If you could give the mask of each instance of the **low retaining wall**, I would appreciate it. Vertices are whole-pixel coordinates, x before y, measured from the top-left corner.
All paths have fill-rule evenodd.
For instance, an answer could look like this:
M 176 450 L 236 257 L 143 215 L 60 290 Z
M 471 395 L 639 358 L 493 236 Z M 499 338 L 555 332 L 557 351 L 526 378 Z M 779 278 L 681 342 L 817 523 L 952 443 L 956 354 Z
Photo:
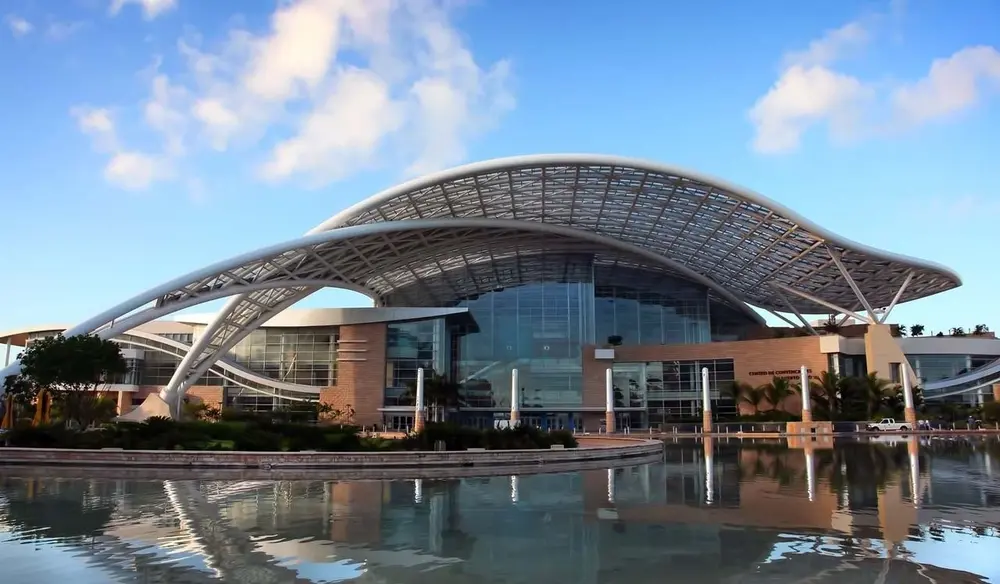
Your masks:
M 157 468 L 214 469 L 385 469 L 515 466 L 610 460 L 639 457 L 662 453 L 662 442 L 652 440 L 602 437 L 600 443 L 589 447 L 587 437 L 579 437 L 580 448 L 543 450 L 502 450 L 426 452 L 211 452 L 196 451 L 48 449 L 34 448 L 0 448 L 0 465 Z
M 343 481 L 408 480 L 415 479 L 442 480 L 459 478 L 564 473 L 652 464 L 663 461 L 663 450 L 661 445 L 654 454 L 614 459 L 489 466 L 455 467 L 400 467 L 378 468 L 274 468 L 270 469 L 189 467 L 90 466 L 70 466 L 0 465 L 0 477 L 20 479 L 81 479 L 120 480 L 225 480 L 241 481 L 252 480 L 271 480 L 294 481 L 298 480 Z

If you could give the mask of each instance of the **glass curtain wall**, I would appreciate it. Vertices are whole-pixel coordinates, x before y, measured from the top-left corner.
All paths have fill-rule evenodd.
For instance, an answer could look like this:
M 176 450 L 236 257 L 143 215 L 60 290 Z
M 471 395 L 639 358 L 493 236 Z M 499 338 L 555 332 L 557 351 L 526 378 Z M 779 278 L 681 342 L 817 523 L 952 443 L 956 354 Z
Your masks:
M 582 346 L 590 341 L 593 288 L 590 283 L 543 283 L 498 290 L 457 304 L 468 308 L 479 327 L 479 332 L 460 337 L 456 343 L 457 354 L 453 364 L 455 378 L 461 383 L 468 408 L 489 408 L 505 410 L 510 408 L 510 373 L 513 368 L 518 368 L 521 389 L 522 410 L 539 409 L 573 409 L 582 405 Z
M 673 280 L 669 288 L 656 292 L 642 291 L 620 286 L 596 286 L 595 294 L 596 343 L 603 344 L 612 336 L 621 336 L 622 344 L 633 345 L 691 344 L 710 342 L 711 336 L 707 290 L 702 287 L 679 280 Z
M 915 373 L 922 383 L 932 382 L 947 379 L 961 375 L 988 364 L 996 360 L 996 356 L 970 355 L 949 355 L 918 354 L 914 355 L 907 355 L 907 359 L 914 369 Z
M 429 376 L 435 373 L 448 376 L 447 361 L 444 351 L 449 345 L 446 340 L 446 329 L 444 319 L 435 319 L 423 321 L 390 324 L 387 328 L 386 378 L 385 383 L 384 406 L 414 405 L 413 395 L 409 395 L 409 387 L 415 384 L 419 367 L 425 369 L 425 375 Z
M 723 415 L 735 414 L 736 404 L 722 389 L 734 381 L 734 363 L 732 359 L 650 362 L 642 364 L 622 364 L 631 366 L 642 365 L 644 374 L 636 378 L 646 385 L 642 392 L 645 396 L 648 415 L 648 424 L 653 425 L 686 419 L 700 420 L 702 408 L 701 377 L 701 368 L 708 368 L 709 376 L 710 396 L 713 412 Z M 616 372 L 619 364 L 615 363 Z
M 327 387 L 336 385 L 336 346 L 340 330 L 336 327 L 312 327 L 308 328 L 263 328 L 255 330 L 237 344 L 229 353 L 230 358 L 256 372 L 279 381 L 321 387 Z

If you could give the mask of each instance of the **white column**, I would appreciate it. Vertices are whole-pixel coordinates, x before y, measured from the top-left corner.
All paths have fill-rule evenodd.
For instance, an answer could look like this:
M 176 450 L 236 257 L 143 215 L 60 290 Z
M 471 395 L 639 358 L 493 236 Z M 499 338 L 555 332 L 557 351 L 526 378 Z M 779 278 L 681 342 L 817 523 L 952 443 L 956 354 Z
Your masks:
M 513 421 L 519 411 L 519 378 L 518 369 L 514 368 L 511 372 L 511 401 L 510 412 L 515 415 L 511 417 Z
M 613 379 L 613 372 L 611 368 L 606 369 L 606 413 L 614 413 L 614 402 Z
M 515 504 L 519 502 L 519 476 L 515 475 L 510 475 L 510 483 L 511 501 Z
M 904 363 L 901 367 L 901 373 L 904 397 L 904 407 L 909 410 L 914 409 L 914 406 L 911 382 Z
M 811 400 L 808 370 L 804 364 L 800 369 L 800 382 L 802 401 L 802 408 L 803 412 L 807 412 L 811 411 Z
M 414 502 L 418 504 L 423 503 L 423 490 L 422 479 L 414 479 Z
M 425 388 L 425 373 L 423 368 L 418 368 L 417 372 L 416 391 L 415 409 L 416 415 L 420 415 L 424 411 Z
M 607 498 L 608 502 L 614 504 L 616 495 L 615 482 L 615 471 L 612 467 L 607 470 Z
M 910 483 L 912 502 L 913 508 L 919 508 L 921 501 L 919 471 L 919 459 L 918 448 L 910 447 L 908 453 L 910 477 Z M 911 441 L 916 442 L 916 437 L 911 437 Z
M 702 390 L 703 412 L 707 412 L 711 411 L 711 407 L 709 383 L 709 369 L 706 367 L 702 369 Z
M 7 367 L 10 363 L 10 358 L 12 345 L 10 340 L 8 339 L 6 346 L 6 351 L 4 363 L 4 367 Z

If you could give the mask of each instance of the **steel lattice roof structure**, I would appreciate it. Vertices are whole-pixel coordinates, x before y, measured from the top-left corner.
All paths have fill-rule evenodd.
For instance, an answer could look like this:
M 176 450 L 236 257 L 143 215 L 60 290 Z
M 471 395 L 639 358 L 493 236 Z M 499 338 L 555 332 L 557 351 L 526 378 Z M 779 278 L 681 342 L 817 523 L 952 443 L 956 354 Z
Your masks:
M 98 333 L 108 339 L 150 320 L 217 298 L 231 298 L 186 355 L 168 389 L 183 392 L 241 339 L 277 313 L 323 287 L 341 287 L 367 294 L 378 305 L 441 306 L 503 287 L 542 281 L 581 281 L 590 269 L 623 284 L 653 289 L 677 278 L 705 286 L 712 298 L 763 322 L 749 306 L 795 314 L 808 329 L 803 313 L 837 313 L 881 323 L 896 304 L 961 286 L 960 277 L 944 266 L 871 248 L 835 235 L 764 196 L 711 177 L 654 162 L 600 155 L 537 155 L 493 160 L 464 166 L 419 178 L 382 192 L 338 213 L 300 238 L 220 262 L 161 285 L 72 328 L 65 334 Z

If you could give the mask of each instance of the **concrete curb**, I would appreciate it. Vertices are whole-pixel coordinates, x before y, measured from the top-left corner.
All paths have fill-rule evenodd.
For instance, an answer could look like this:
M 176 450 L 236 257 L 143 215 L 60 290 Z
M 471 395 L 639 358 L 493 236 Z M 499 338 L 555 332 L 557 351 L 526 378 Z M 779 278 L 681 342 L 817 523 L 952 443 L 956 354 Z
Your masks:
M 601 437 L 599 441 L 579 436 L 580 447 L 572 449 L 484 451 L 416 452 L 229 452 L 59 449 L 24 448 L 0 448 L 0 466 L 30 465 L 36 467 L 117 467 L 159 469 L 259 469 L 263 470 L 356 469 L 398 469 L 449 468 L 540 465 L 626 459 L 662 454 L 663 443 L 658 440 Z M 586 442 L 591 442 L 595 445 L 589 448 Z

